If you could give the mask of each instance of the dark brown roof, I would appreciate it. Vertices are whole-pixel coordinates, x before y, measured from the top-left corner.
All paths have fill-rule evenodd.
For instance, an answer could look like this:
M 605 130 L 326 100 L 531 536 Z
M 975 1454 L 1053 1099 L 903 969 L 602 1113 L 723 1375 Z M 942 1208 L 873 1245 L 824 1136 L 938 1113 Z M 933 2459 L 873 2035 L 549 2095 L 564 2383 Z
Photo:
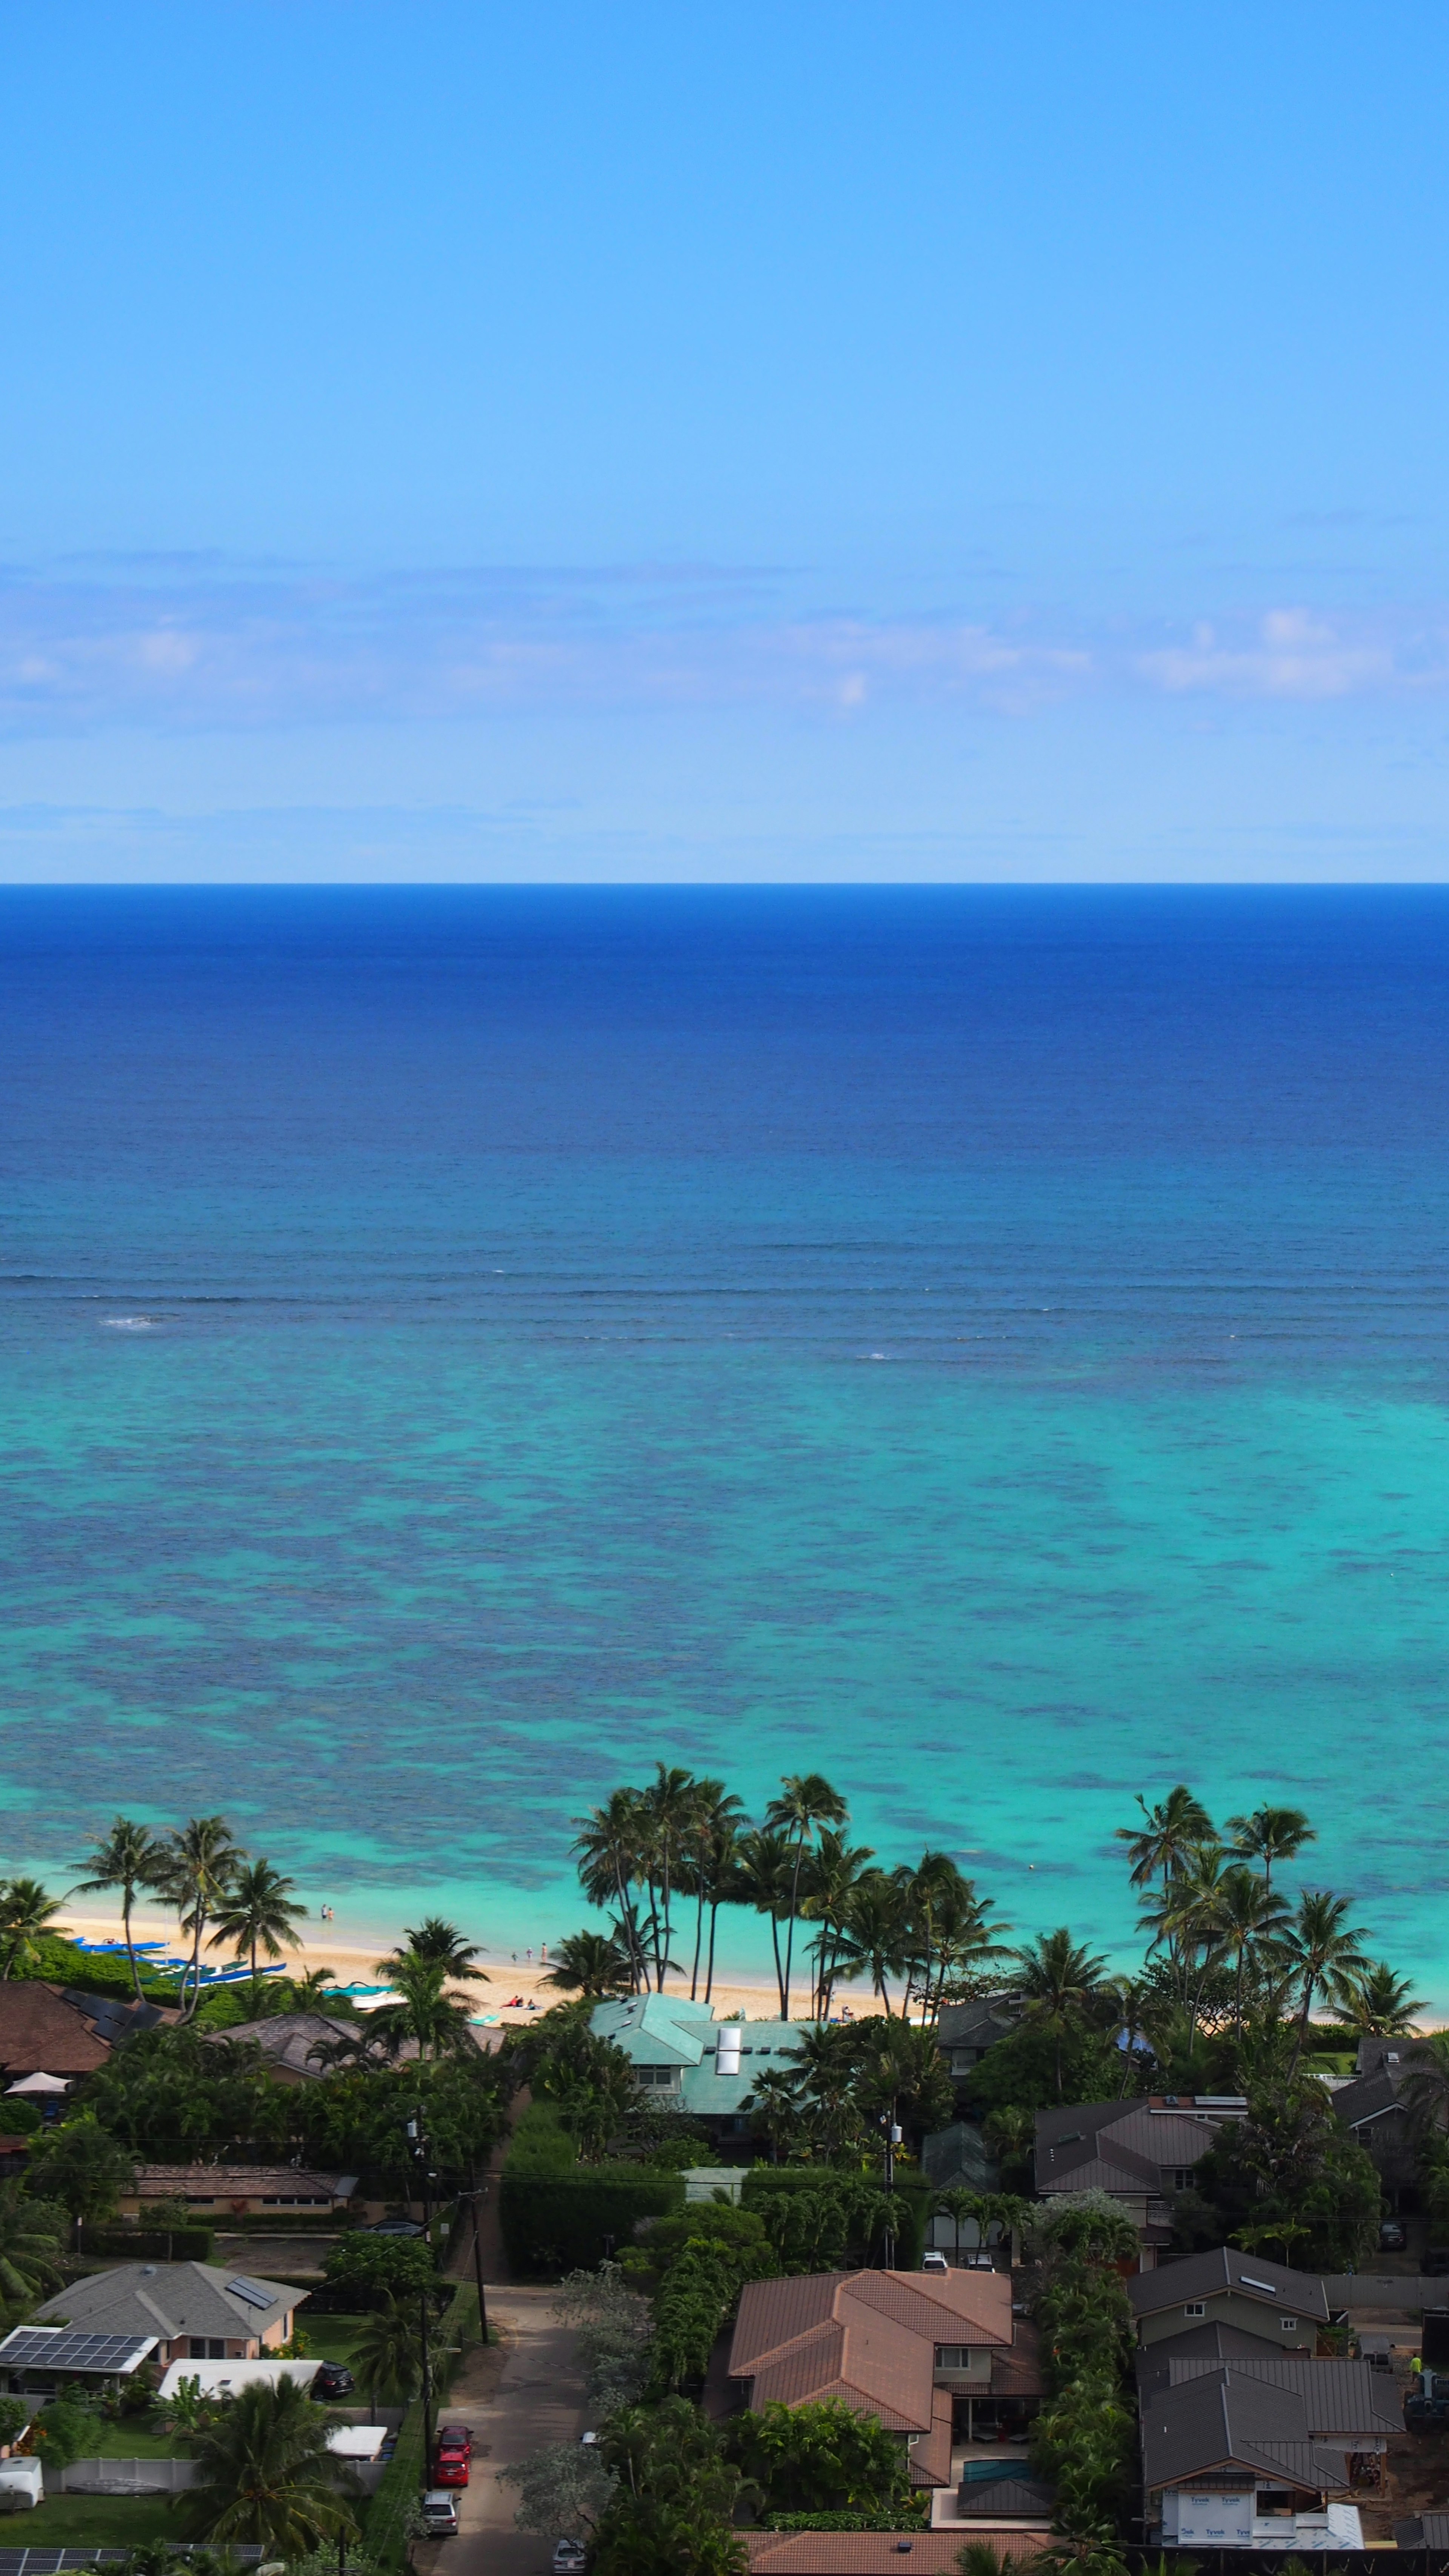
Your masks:
M 943 2483 L 949 2476 L 949 2411 L 941 2473 L 929 2466 L 941 2444 L 940 2415 L 934 2383 L 936 2343 L 979 2345 L 1005 2353 L 1012 2344 L 1011 2285 L 1006 2274 L 956 2270 L 941 2274 L 870 2271 L 797 2277 L 747 2285 L 742 2295 L 729 2360 L 729 2377 L 750 2382 L 750 2404 L 757 2409 L 772 2402 L 794 2405 L 835 2396 L 895 2431 L 924 2436 L 912 2455 L 922 2483 Z
M 1135 2360 L 1140 2402 L 1145 2403 L 1152 2389 L 1173 2384 L 1172 2364 L 1176 2359 L 1222 2362 L 1274 2351 L 1262 2336 L 1224 2321 L 1202 2323 L 1183 2332 L 1140 2347 Z
M 355 2189 L 357 2177 L 286 2166 L 202 2164 L 179 2165 L 141 2164 L 136 2168 L 135 2195 L 141 2198 L 306 2198 L 347 2199 Z
M 1348 2484 L 1347 2460 L 1341 2449 L 1315 2441 L 1303 2395 L 1239 2373 L 1231 2364 L 1152 2393 L 1141 2415 L 1143 2482 L 1147 2490 L 1194 2481 L 1220 2469 L 1280 2480 L 1309 2492 L 1341 2492 Z
M 1095 2188 L 1127 2194 L 1159 2190 L 1164 2172 L 1193 2166 L 1218 2138 L 1218 2126 L 1212 2119 L 1138 2100 L 1043 2110 L 1036 2115 L 1035 2172 L 1038 2193 Z
M 960 2531 L 918 2529 L 908 2533 L 753 2532 L 744 2533 L 751 2576 L 954 2576 L 964 2537 Z M 1025 2561 L 1037 2556 L 1049 2536 L 1045 2519 L 1039 2527 L 972 2531 L 971 2539 L 987 2537 L 1000 2556 Z
M 1282 2353 L 1261 2345 L 1258 2352 L 1218 2364 L 1209 2357 L 1175 2357 L 1170 2364 L 1169 2386 L 1176 2387 L 1223 2368 L 1234 2382 L 1246 2378 L 1291 2391 L 1303 2400 L 1309 2432 L 1315 2439 L 1348 2440 L 1367 2437 L 1381 2440 L 1403 2431 L 1402 2407 L 1392 2375 L 1360 2361 Z
M 7 2083 L 41 2071 L 57 2077 L 75 2077 L 90 2073 L 108 2061 L 109 2045 L 97 2035 L 83 2011 L 66 1999 L 58 1987 L 41 1981 L 0 1981 L 0 2068 Z
M 1128 2278 L 1125 2284 L 1135 2315 L 1141 2317 L 1229 2292 L 1321 2322 L 1328 2322 L 1329 2309 L 1321 2279 L 1230 2247 L 1223 2247 L 1197 2254 Z
M 1054 2491 L 1042 2481 L 1026 2476 L 963 2482 L 957 2492 L 955 2519 L 972 2521 L 1015 2520 L 1050 2524 L 1054 2503 Z

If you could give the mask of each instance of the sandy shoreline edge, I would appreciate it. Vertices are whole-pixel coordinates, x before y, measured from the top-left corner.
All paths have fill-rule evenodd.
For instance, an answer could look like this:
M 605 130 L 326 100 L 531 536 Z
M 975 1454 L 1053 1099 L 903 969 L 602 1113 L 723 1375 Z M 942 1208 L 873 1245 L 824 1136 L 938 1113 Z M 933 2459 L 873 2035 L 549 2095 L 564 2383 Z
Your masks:
M 479 1945 L 485 1980 L 473 1986 L 477 2015 L 515 2023 L 569 1998 L 547 1982 L 547 1967 L 536 1947 L 530 1960 L 527 1943 L 515 1953 L 511 1946 Z M 331 1937 L 332 1925 L 311 1922 L 309 1939 L 285 1945 L 285 1967 L 299 1974 L 321 1966 L 337 1970 L 339 1984 L 377 1984 L 376 1963 L 388 1948 L 403 1941 L 402 1929 L 365 1940 Z M 712 2000 L 717 2019 L 734 2015 L 754 2021 L 778 2017 L 778 1995 L 773 1980 L 717 1971 Z M 66 1904 L 61 1926 L 90 1942 L 123 1940 L 120 1914 Z M 164 1942 L 170 1955 L 180 1956 L 185 1945 L 174 1918 L 137 1908 L 132 1919 L 132 1939 L 138 1943 Z M 856 2017 L 881 2011 L 880 1999 L 864 1985 L 840 1986 L 836 1993 Z M 809 1971 L 797 1965 L 792 1988 L 792 2014 L 797 2020 L 808 2017 Z M 203 1948 L 203 1962 L 212 1966 L 234 1965 L 228 1953 Z M 675 1999 L 688 1996 L 688 1976 L 672 1979 L 668 1991 Z

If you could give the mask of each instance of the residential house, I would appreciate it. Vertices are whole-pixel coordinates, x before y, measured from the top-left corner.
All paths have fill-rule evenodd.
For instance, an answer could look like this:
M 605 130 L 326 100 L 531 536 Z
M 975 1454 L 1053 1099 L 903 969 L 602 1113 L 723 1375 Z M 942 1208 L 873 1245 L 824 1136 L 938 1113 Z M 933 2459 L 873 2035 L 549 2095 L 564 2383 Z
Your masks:
M 328 2071 L 329 2053 L 341 2043 L 357 2044 L 360 2028 L 356 2021 L 309 2011 L 273 2015 L 204 2035 L 210 2043 L 253 2043 L 261 2052 L 269 2077 L 289 2086 L 317 2079 Z
M 742 2294 L 726 2371 L 736 2404 L 757 2410 L 775 2401 L 791 2407 L 836 2397 L 900 2435 L 909 2455 L 910 2482 L 919 2487 L 942 2487 L 951 2481 L 953 2436 L 991 2428 L 1003 2436 L 1024 2431 L 1044 2388 L 1034 2330 L 1013 2316 L 1010 2277 L 1003 2273 L 957 2270 L 931 2274 L 867 2270 L 750 2283 Z
M 1143 2484 L 1149 2520 L 1157 2519 L 1162 2542 L 1244 2548 L 1360 2547 L 1363 2541 L 1354 2497 L 1380 2488 L 1389 2438 L 1402 2432 L 1401 2408 L 1391 2379 L 1362 2362 L 1288 2355 L 1263 2349 L 1219 2360 L 1208 2354 L 1140 2357 Z
M 79 2278 L 35 2310 L 36 2323 L 53 2322 L 90 2335 L 155 2340 L 154 2359 L 162 2366 L 179 2359 L 254 2360 L 292 2339 L 294 2310 L 310 2295 L 305 2289 L 198 2262 L 124 2264 Z
M 956 2576 L 964 2537 L 958 2529 L 918 2529 L 900 2533 L 752 2530 L 743 2534 L 750 2576 L 904 2576 Z M 986 2541 L 1000 2560 L 1030 2563 L 1049 2542 L 1050 2532 L 1045 2523 L 1036 2528 L 973 2530 L 967 2537 Z
M 797 2057 L 807 2024 L 736 2017 L 717 2023 L 711 2006 L 654 1993 L 599 2003 L 589 2021 L 593 2033 L 614 2043 L 629 2058 L 640 2093 L 653 2102 L 703 2122 L 720 2139 L 747 2133 L 752 2123 L 744 2107 L 760 2074 L 787 2071 Z
M 158 2339 L 153 2331 L 147 2334 L 82 2332 L 63 2327 L 30 2324 L 12 2329 L 0 2342 L 0 2387 L 8 2392 L 45 2397 L 76 2380 L 96 2391 L 114 2387 L 134 2374 L 155 2353 Z
M 1037 2113 L 1034 2166 L 1037 2195 L 1044 2199 L 1091 2190 L 1103 2191 L 1119 2203 L 1138 2230 L 1144 2267 L 1152 2265 L 1171 2239 L 1170 2203 L 1174 2194 L 1191 2186 L 1197 2164 L 1213 2144 L 1224 2121 L 1243 2117 L 1246 2101 L 1238 2096 L 1156 2096 L 1145 2099 L 1054 2108 Z
M 1449 2511 L 1439 2512 L 1430 2511 L 1417 2516 L 1396 2520 L 1393 2526 L 1393 2539 L 1397 2549 L 1426 2551 L 1439 2555 L 1449 2553 Z
M 115 2042 L 135 2030 L 154 2026 L 166 2017 L 155 2005 L 94 1996 L 42 1980 L 7 1980 L 0 1983 L 0 2091 L 42 2074 L 69 2084 L 105 2065 Z
M 277 2211 L 315 2213 L 319 2220 L 329 2222 L 348 2210 L 358 2187 L 358 2177 L 280 2166 L 192 2164 L 137 2166 L 134 2188 L 122 2194 L 119 2205 L 123 2216 L 146 2221 L 150 2205 L 163 2201 L 183 2202 L 199 2215 L 242 2216 Z
M 1336 2117 L 1371 2155 L 1391 2208 L 1399 2208 L 1401 2196 L 1416 2189 L 1418 2167 L 1416 2148 L 1400 2098 L 1400 2088 L 1412 2062 L 1412 2040 L 1376 2037 L 1360 2041 L 1354 2078 L 1331 2086 L 1331 2104 Z
M 1160 2344 L 1203 2326 L 1228 2326 L 1284 2352 L 1315 2353 L 1319 2328 L 1330 2322 L 1330 2311 L 1321 2279 L 1224 2246 L 1135 2275 L 1125 2283 L 1142 2345 Z
M 936 2023 L 936 2037 L 948 2072 L 959 2097 L 969 2091 L 969 2077 L 989 2048 L 1019 2027 L 1023 2009 L 1021 1999 L 1004 1992 L 942 2007 Z
M 956 2576 L 964 2537 L 958 2529 L 919 2529 L 898 2533 L 751 2530 L 742 2535 L 748 2555 L 749 2576 Z M 1045 2526 L 973 2530 L 967 2537 L 986 2541 L 1000 2560 L 1030 2563 L 1050 2541 L 1049 2528 Z

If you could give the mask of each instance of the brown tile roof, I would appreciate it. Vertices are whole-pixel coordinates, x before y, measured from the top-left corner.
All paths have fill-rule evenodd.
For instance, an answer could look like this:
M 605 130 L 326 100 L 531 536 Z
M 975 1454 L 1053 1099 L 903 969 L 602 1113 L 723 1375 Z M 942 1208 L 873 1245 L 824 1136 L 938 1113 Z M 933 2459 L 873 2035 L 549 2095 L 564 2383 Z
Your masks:
M 203 2164 L 177 2165 L 144 2163 L 136 2168 L 135 2195 L 143 2199 L 170 2197 L 224 2199 L 247 2197 L 333 2199 L 349 2197 L 357 2177 L 282 2166 Z
M 936 2487 L 950 2484 L 953 2411 L 951 2392 L 943 2386 L 932 2391 L 932 2423 L 930 2431 L 912 2445 L 909 2458 L 910 2482 L 914 2487 Z
M 749 2403 L 757 2409 L 773 2402 L 794 2405 L 836 2396 L 894 2431 L 921 2436 L 911 2456 L 918 2483 L 937 2484 L 949 2479 L 949 2398 L 946 2409 L 943 2462 L 935 2465 L 942 2442 L 939 2394 L 933 2385 L 937 2342 L 986 2346 L 1007 2353 L 1012 2345 L 1011 2289 L 1008 2275 L 954 2270 L 943 2275 L 864 2271 L 748 2284 L 743 2292 L 729 2360 L 729 2378 L 750 2381 Z
M 0 1981 L 0 2069 L 7 2083 L 40 2071 L 62 2078 L 88 2074 L 106 2063 L 111 2051 L 108 2044 L 97 2036 L 86 2016 L 54 1986 L 41 1981 Z
M 917 2530 L 907 2533 L 749 2532 L 744 2535 L 749 2556 L 750 2576 L 953 2576 L 964 2539 L 987 2539 L 1000 2556 L 1018 2560 L 1034 2559 L 1050 2536 L 1046 2523 L 1037 2528 L 990 2529 L 977 2525 L 970 2532 Z

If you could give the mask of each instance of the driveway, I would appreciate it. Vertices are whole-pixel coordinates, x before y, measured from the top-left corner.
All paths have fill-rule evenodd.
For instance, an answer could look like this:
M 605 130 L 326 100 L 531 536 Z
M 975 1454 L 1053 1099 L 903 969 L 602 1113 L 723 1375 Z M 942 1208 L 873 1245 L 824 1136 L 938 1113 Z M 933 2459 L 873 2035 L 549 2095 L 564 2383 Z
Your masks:
M 474 2439 L 471 2481 L 459 2497 L 460 2531 L 456 2538 L 434 2544 L 414 2544 L 412 2555 L 420 2576 L 547 2576 L 553 2539 L 518 2532 L 513 2522 L 520 2491 L 513 2485 L 499 2485 L 495 2471 L 546 2445 L 577 2440 L 586 2423 L 582 2382 L 577 2373 L 575 2332 L 557 2319 L 554 2290 L 546 2285 L 488 2285 L 489 2319 L 501 2332 L 504 2344 L 472 2355 L 443 2407 L 443 2419 L 469 2423 Z

